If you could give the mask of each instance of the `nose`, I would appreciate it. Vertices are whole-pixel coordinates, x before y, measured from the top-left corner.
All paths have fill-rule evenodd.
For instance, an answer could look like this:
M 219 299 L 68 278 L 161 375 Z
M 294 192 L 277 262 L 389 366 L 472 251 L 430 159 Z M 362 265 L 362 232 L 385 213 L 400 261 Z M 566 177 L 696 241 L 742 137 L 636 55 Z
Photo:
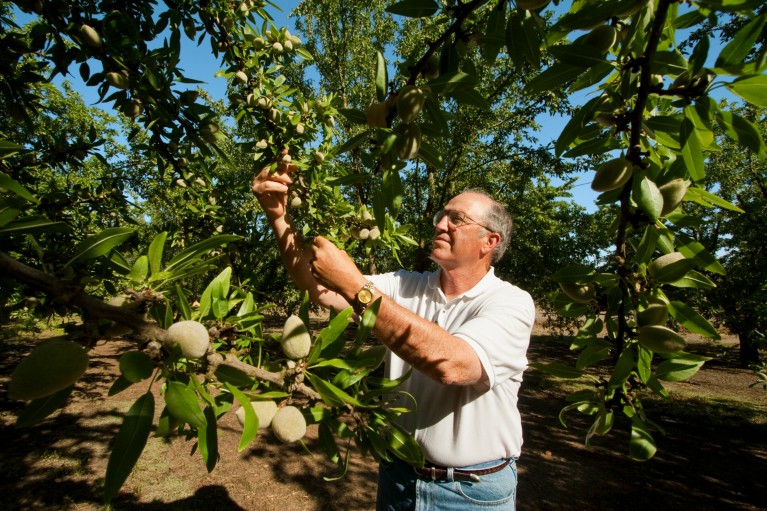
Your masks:
M 436 231 L 445 231 L 445 232 L 449 231 L 449 227 L 448 215 L 443 215 L 434 227 L 435 232 Z

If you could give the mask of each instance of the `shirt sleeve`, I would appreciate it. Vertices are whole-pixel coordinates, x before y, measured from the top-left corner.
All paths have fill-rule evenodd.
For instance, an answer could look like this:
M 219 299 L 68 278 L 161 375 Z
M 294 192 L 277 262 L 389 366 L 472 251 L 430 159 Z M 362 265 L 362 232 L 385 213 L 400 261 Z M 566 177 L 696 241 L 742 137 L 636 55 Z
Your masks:
M 523 371 L 528 367 L 526 354 L 535 317 L 535 309 L 533 301 L 529 294 L 517 288 L 512 288 L 508 290 L 504 289 L 494 293 L 480 304 L 476 313 L 453 333 L 467 342 L 474 348 L 489 378 L 489 383 L 491 388 L 508 380 L 521 381 Z

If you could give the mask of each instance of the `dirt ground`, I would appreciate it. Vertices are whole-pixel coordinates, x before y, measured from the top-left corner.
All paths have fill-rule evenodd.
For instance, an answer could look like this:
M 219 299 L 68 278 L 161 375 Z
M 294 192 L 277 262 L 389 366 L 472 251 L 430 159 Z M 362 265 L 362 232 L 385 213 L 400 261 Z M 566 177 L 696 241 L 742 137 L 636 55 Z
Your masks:
M 518 462 L 519 478 L 517 505 L 519 510 L 699 510 L 752 510 L 767 509 L 767 391 L 749 385 L 756 380 L 753 372 L 736 367 L 733 352 L 699 340 L 694 346 L 716 357 L 689 381 L 666 385 L 674 395 L 672 406 L 652 399 L 646 405 L 649 414 L 666 432 L 655 436 L 659 451 L 652 460 L 640 464 L 627 458 L 628 437 L 623 423 L 606 437 L 599 437 L 588 450 L 582 443 L 590 423 L 576 412 L 567 416 L 567 430 L 557 420 L 566 394 L 546 376 L 532 369 L 526 373 L 520 403 L 525 429 L 523 455 Z M 179 437 L 167 442 L 152 436 L 134 471 L 113 503 L 115 511 L 233 511 L 240 510 L 273 511 L 374 510 L 377 470 L 372 460 L 353 454 L 346 478 L 328 483 L 322 478 L 335 475 L 334 467 L 316 449 L 316 431 L 310 430 L 305 449 L 299 445 L 283 446 L 267 433 L 241 453 L 236 452 L 241 430 L 231 413 L 220 424 L 219 450 L 222 456 L 216 468 L 208 474 L 198 453 L 192 451 L 192 442 Z M 20 344 L 4 342 L 0 348 L 0 446 L 2 454 L 0 469 L 0 510 L 98 510 L 110 443 L 119 426 L 121 416 L 144 389 L 132 388 L 109 398 L 107 392 L 118 372 L 117 357 L 132 344 L 126 341 L 102 343 L 93 352 L 90 368 L 70 403 L 60 412 L 28 430 L 12 426 L 22 405 L 7 399 L 5 388 L 9 372 L 21 355 Z M 538 326 L 529 351 L 530 361 L 572 361 L 568 340 L 554 337 Z M 744 413 L 742 403 L 750 403 L 751 411 Z M 677 405 L 684 407 L 684 413 L 675 413 Z

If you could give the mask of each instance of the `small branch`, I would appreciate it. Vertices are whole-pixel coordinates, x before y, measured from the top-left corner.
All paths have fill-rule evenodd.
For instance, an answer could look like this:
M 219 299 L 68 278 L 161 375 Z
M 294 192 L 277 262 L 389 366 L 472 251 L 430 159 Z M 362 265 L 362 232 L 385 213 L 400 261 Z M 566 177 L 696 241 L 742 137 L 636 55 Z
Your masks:
M 242 361 L 231 355 L 227 354 L 209 352 L 207 355 L 207 361 L 209 365 L 213 370 L 222 365 L 234 368 L 255 379 L 272 383 L 283 389 L 287 387 L 286 382 L 285 371 L 279 373 L 267 371 L 261 368 L 255 367 Z M 317 401 L 321 401 L 321 396 L 313 389 L 301 383 L 294 384 L 295 390 L 309 398 Z
M 55 301 L 71 308 L 80 308 L 84 317 L 106 319 L 132 329 L 140 344 L 152 342 L 162 343 L 166 336 L 166 330 L 155 323 L 145 320 L 143 314 L 122 306 L 111 305 L 84 292 L 80 287 L 70 284 L 44 272 L 31 267 L 0 251 L 0 276 L 20 282 L 47 295 Z M 231 355 L 209 352 L 206 357 L 208 364 L 214 369 L 223 364 L 239 370 L 251 377 L 272 383 L 283 389 L 287 389 L 286 377 L 289 370 L 278 372 L 270 372 L 243 362 Z M 290 387 L 295 391 L 317 401 L 321 400 L 321 396 L 313 389 L 300 382 L 293 382 Z M 140 300 L 147 300 L 143 293 L 131 292 L 134 297 L 138 296 Z

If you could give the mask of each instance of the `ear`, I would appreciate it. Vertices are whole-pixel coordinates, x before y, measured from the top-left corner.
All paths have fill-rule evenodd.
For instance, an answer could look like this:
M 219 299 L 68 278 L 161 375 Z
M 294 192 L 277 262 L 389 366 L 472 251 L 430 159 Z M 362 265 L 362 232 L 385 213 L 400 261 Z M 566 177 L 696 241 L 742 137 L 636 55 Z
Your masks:
M 501 237 L 499 233 L 492 232 L 487 235 L 486 240 L 483 246 L 483 255 L 487 254 L 492 253 L 495 248 L 501 241 Z

